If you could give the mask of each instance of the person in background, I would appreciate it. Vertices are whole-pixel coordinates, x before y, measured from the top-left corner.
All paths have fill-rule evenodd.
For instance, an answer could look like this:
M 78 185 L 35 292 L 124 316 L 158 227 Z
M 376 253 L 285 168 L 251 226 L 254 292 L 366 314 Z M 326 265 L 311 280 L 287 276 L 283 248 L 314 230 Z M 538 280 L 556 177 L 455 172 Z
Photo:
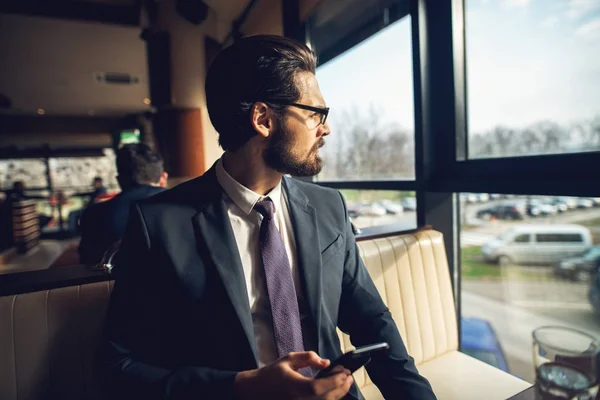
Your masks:
M 249 399 L 364 399 L 348 370 L 340 367 L 329 377 L 315 378 L 315 372 L 330 365 L 342 353 L 336 328 L 346 332 L 356 347 L 387 341 L 390 352 L 374 355 L 366 368 L 372 380 L 386 399 L 432 400 L 436 399 L 429 382 L 419 374 L 391 316 L 360 257 L 343 197 L 340 192 L 286 176 L 312 176 L 318 174 L 323 166 L 319 151 L 330 132 L 326 119 L 329 112 L 315 76 L 316 56 L 306 45 L 281 36 L 259 35 L 240 39 L 217 56 L 206 77 L 206 96 L 209 115 L 225 153 L 207 173 L 134 205 L 114 270 L 115 279 L 97 371 L 111 398 L 244 400 Z
M 80 262 L 86 264 L 94 264 L 100 261 L 105 251 L 114 243 L 120 240 L 124 233 L 129 214 L 130 205 L 134 202 L 152 196 L 164 190 L 168 175 L 164 170 L 162 158 L 145 144 L 126 144 L 117 153 L 116 161 L 118 174 L 117 179 L 122 190 L 118 195 L 107 201 L 91 205 L 85 209 L 80 221 L 81 239 L 79 247 Z M 97 177 L 93 183 L 99 183 L 97 188 L 102 188 L 101 181 L 97 181 Z
M 15 181 L 13 184 L 13 188 L 9 192 L 7 197 L 14 201 L 19 201 L 29 199 L 29 198 L 25 193 L 25 185 L 23 181 Z
M 88 202 L 88 206 L 89 205 L 93 204 L 98 196 L 103 195 L 107 193 L 107 191 L 103 184 L 103 179 L 99 176 L 94 178 L 92 185 L 94 189 L 93 190 L 90 194 Z
M 82 196 L 88 196 L 87 204 L 86 202 L 82 208 L 71 211 L 68 216 L 68 229 L 70 234 L 73 235 L 79 234 L 81 232 L 80 227 L 80 220 L 85 208 L 96 203 L 99 197 L 107 194 L 107 190 L 104 186 L 102 177 L 97 176 L 93 179 L 92 183 L 93 191 L 88 193 L 82 193 Z

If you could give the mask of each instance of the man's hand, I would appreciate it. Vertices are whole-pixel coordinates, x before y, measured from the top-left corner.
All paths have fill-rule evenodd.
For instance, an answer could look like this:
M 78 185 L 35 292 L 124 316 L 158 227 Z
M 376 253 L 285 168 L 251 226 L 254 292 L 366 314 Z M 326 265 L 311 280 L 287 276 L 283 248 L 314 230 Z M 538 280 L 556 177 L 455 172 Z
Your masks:
M 330 361 L 320 358 L 316 353 L 312 352 L 303 352 L 291 353 L 275 362 L 260 369 L 240 372 L 235 377 L 235 389 L 237 398 L 241 400 L 260 399 L 283 399 L 306 400 L 310 399 L 327 400 L 337 400 L 343 398 L 348 392 L 353 381 L 350 371 L 341 367 L 334 369 L 335 373 L 325 378 L 315 379 L 305 377 L 298 372 L 301 368 L 308 367 L 325 368 L 330 365 Z

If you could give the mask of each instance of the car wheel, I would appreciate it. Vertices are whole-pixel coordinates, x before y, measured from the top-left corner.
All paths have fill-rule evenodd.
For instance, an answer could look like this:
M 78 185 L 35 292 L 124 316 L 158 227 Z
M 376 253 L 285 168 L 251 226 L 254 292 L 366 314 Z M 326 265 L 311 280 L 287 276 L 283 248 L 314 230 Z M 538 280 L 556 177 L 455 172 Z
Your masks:
M 509 256 L 505 255 L 502 255 L 498 257 L 498 263 L 501 267 L 513 265 L 513 261 Z
M 583 270 L 578 270 L 574 275 L 574 280 L 578 282 L 587 282 L 591 279 L 591 275 L 590 272 Z

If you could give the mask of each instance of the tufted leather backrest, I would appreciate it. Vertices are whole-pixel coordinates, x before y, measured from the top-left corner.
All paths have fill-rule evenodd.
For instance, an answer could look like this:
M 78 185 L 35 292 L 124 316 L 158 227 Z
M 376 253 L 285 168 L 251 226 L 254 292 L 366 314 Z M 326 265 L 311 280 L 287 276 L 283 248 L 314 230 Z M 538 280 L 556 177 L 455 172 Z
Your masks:
M 94 354 L 102 329 L 113 282 L 95 283 L 16 295 L 0 297 L 0 400 L 47 400 L 54 399 L 69 400 L 94 399 L 98 398 L 98 392 L 94 378 L 93 364 Z
M 93 399 L 100 399 L 94 378 L 93 356 L 101 331 L 113 282 L 103 282 L 16 295 L 0 297 L 0 400 Z M 427 230 L 414 233 L 358 242 L 361 255 L 380 293 L 390 309 L 410 353 L 418 365 L 457 348 L 458 344 L 456 318 L 446 255 L 442 235 L 437 231 Z M 365 370 L 361 369 L 354 374 L 357 383 L 361 388 L 371 383 Z M 344 352 L 352 348 L 348 337 L 339 332 Z
M 390 310 L 410 354 L 418 365 L 458 348 L 458 332 L 456 315 L 447 259 L 442 233 L 432 230 L 425 230 L 414 233 L 364 241 L 358 244 L 361 256 L 380 294 Z M 354 374 L 357 384 L 362 387 L 371 383 L 366 370 L 363 368 Z M 338 331 L 344 352 L 353 348 L 348 336 Z

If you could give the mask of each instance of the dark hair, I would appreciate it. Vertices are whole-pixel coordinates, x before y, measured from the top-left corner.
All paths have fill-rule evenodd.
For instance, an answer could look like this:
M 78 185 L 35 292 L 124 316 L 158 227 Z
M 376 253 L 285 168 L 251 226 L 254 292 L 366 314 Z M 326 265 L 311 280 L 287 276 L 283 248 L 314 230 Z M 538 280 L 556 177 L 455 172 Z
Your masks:
M 212 124 L 219 133 L 219 143 L 224 150 L 236 151 L 255 135 L 250 123 L 249 112 L 253 104 L 260 101 L 268 103 L 279 115 L 285 106 L 269 103 L 269 100 L 280 103 L 294 103 L 302 96 L 295 82 L 295 74 L 302 71 L 315 73 L 316 65 L 316 56 L 306 45 L 288 38 L 272 35 L 258 35 L 243 38 L 221 52 L 213 62 L 208 72 L 205 84 L 207 107 Z
M 151 149 L 148 145 L 141 143 L 124 145 L 117 153 L 116 162 L 119 182 L 121 186 L 129 186 L 137 184 L 141 184 L 158 183 L 163 172 L 163 162 L 160 156 Z
M 94 178 L 93 181 L 94 183 L 101 182 L 99 183 L 103 182 L 103 178 L 98 176 Z

